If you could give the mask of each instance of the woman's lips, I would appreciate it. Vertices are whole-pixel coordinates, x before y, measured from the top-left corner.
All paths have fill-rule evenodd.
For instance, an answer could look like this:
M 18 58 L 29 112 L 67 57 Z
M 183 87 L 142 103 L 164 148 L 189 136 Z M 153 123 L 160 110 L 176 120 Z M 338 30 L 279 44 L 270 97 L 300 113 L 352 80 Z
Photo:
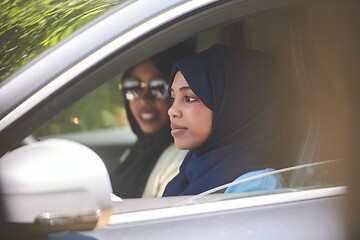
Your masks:
M 171 134 L 174 138 L 175 137 L 179 136 L 183 134 L 187 131 L 187 128 L 184 127 L 176 124 L 171 123 L 171 125 L 170 126 L 172 130 L 171 129 Z
M 142 119 L 146 121 L 147 120 L 152 120 L 155 116 L 155 114 L 151 113 L 141 113 L 140 116 Z
M 157 120 L 157 116 L 158 116 L 156 112 L 154 111 L 143 111 L 138 114 L 139 118 L 142 122 L 152 122 Z

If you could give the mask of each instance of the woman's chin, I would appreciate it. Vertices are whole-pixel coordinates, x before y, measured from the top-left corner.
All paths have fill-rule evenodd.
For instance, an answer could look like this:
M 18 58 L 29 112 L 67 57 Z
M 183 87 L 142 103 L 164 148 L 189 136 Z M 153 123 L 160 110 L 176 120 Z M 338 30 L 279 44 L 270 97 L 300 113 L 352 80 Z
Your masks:
M 153 126 L 155 127 L 149 126 L 145 126 L 147 127 L 141 126 L 141 129 L 143 133 L 148 134 L 155 134 L 158 130 L 159 132 L 160 128 L 156 126 L 157 127 Z
M 194 146 L 187 141 L 182 141 L 182 140 L 180 141 L 175 138 L 174 141 L 175 145 L 178 149 L 185 150 L 191 150 L 196 148 L 196 146 Z

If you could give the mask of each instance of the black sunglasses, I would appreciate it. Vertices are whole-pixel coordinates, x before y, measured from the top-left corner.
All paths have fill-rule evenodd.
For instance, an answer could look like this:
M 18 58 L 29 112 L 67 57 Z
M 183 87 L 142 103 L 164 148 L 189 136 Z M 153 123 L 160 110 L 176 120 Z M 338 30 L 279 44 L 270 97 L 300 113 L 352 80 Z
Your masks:
M 141 82 L 138 78 L 133 77 L 129 77 L 125 79 L 121 85 L 121 88 L 124 93 L 127 100 L 130 101 L 134 100 L 140 96 L 144 90 L 145 87 L 149 87 L 150 93 L 155 99 L 164 99 L 168 97 L 168 88 L 169 90 L 168 84 L 164 79 L 158 78 L 151 79 L 147 84 L 145 82 Z

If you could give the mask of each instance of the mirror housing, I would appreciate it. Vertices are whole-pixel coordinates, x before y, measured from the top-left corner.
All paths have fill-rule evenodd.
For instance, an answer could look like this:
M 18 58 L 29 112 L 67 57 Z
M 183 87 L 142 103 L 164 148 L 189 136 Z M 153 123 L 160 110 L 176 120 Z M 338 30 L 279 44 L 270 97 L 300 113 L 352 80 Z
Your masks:
M 98 155 L 86 146 L 69 140 L 57 139 L 49 139 L 21 147 L 7 154 L 0 159 L 0 179 L 6 223 L 24 225 L 30 228 L 38 229 L 35 231 L 50 232 L 64 230 L 81 230 L 90 229 L 96 226 L 106 225 L 111 215 L 111 195 L 112 191 L 110 179 L 105 165 Z

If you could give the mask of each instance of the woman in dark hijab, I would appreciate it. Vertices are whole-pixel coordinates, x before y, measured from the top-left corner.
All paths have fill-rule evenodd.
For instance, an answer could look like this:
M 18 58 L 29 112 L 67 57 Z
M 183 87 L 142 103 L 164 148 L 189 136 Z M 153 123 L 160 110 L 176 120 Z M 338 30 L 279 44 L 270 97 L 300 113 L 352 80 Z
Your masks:
M 178 172 L 178 168 L 184 156 L 184 154 L 171 147 L 173 140 L 170 134 L 169 122 L 167 111 L 170 106 L 168 99 L 168 85 L 167 81 L 171 72 L 173 62 L 179 60 L 192 54 L 191 48 L 180 44 L 154 56 L 130 69 L 123 74 L 122 83 L 122 90 L 126 99 L 125 104 L 128 120 L 133 131 L 137 136 L 137 140 L 124 160 L 114 172 L 111 177 L 114 195 L 115 194 L 123 198 L 129 198 L 142 197 L 145 189 L 147 193 L 145 197 L 156 197 L 161 189 L 160 183 L 165 185 L 162 189 L 162 192 L 168 182 Z M 166 153 L 163 159 L 157 169 L 164 168 L 166 176 L 156 176 L 152 177 L 153 183 L 148 183 L 148 179 L 159 159 L 165 151 Z M 167 176 L 173 174 L 167 182 L 165 183 Z
M 194 195 L 233 181 L 242 175 L 257 171 L 266 171 L 270 168 L 281 168 L 279 145 L 280 141 L 281 108 L 280 106 L 278 77 L 269 59 L 263 54 L 255 50 L 245 49 L 237 49 L 219 45 L 215 45 L 209 49 L 174 64 L 173 70 L 170 80 L 172 105 L 168 112 L 170 117 L 172 132 L 176 147 L 183 149 L 190 149 L 181 166 L 179 174 L 167 185 L 163 196 L 188 195 Z

